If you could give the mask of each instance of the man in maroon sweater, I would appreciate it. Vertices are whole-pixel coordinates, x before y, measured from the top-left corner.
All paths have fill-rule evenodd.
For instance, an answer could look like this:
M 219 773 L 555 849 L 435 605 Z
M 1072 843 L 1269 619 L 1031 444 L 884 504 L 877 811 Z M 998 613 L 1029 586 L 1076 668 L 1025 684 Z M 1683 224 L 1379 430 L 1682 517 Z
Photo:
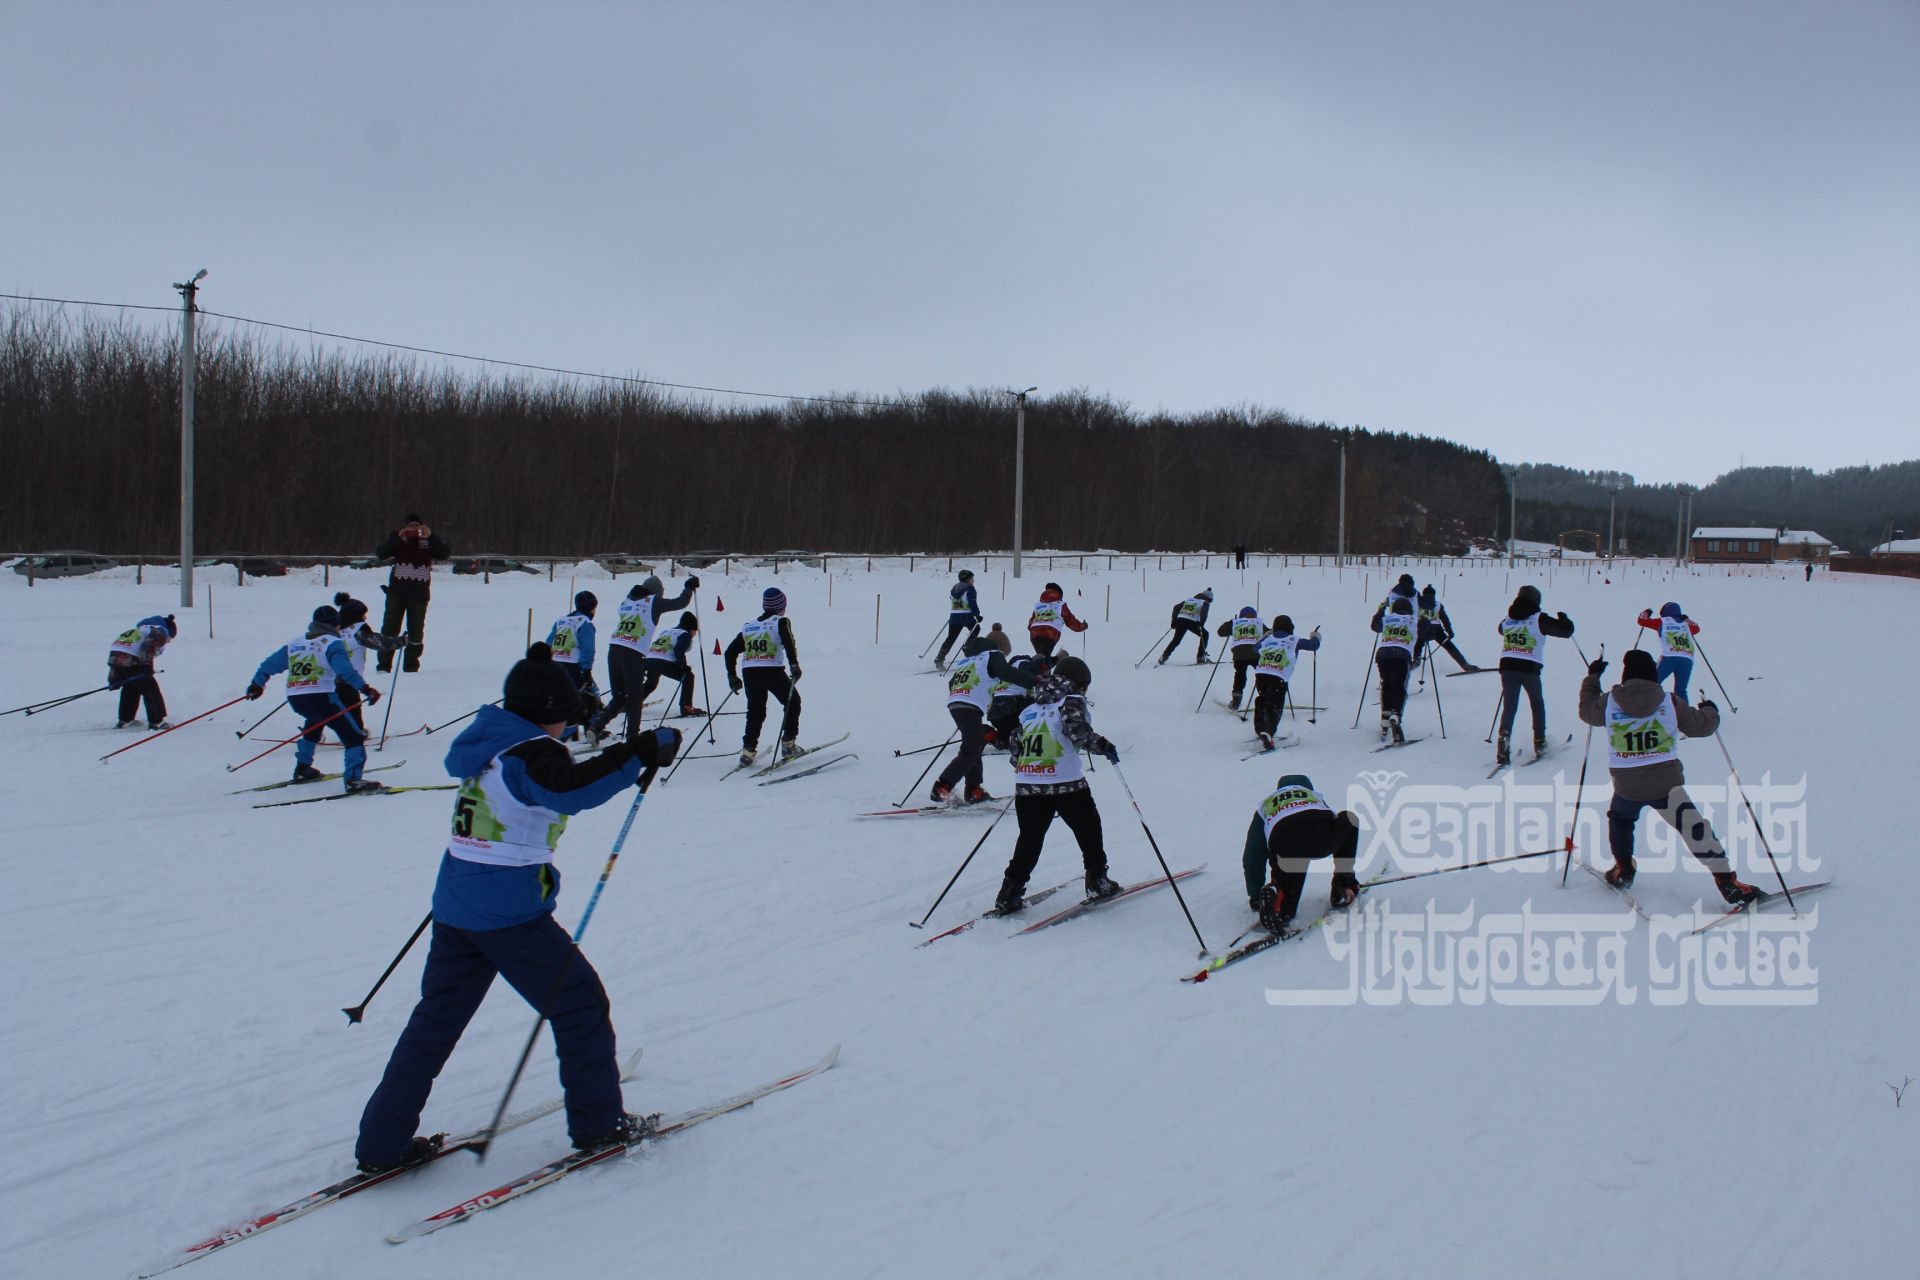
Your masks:
M 418 672 L 423 646 L 425 618 L 430 597 L 432 563 L 450 558 L 450 546 L 427 527 L 418 514 L 409 513 L 402 527 L 391 532 L 375 549 L 375 559 L 392 562 L 389 582 L 383 589 L 387 595 L 381 633 L 390 636 L 407 635 L 403 671 Z M 384 651 L 377 658 L 378 671 L 385 672 L 392 670 L 392 651 Z

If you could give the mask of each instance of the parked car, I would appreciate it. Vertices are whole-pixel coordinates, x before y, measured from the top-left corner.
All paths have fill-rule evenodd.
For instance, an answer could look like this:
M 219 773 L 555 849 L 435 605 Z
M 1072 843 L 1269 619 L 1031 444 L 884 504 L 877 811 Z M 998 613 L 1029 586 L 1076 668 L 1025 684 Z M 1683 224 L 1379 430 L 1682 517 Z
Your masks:
M 48 578 L 82 576 L 120 567 L 119 562 L 100 554 L 77 551 L 58 551 L 39 555 L 24 557 L 15 563 L 14 572 L 33 578 Z
M 371 556 L 361 556 L 350 560 L 346 563 L 345 568 L 360 570 L 369 570 L 378 567 L 379 563 L 378 558 Z
M 286 576 L 290 569 L 285 563 L 266 557 L 253 557 L 239 557 L 226 561 L 239 569 L 245 575 L 257 577 Z
M 537 569 L 507 556 L 494 554 L 483 554 L 476 556 L 455 558 L 452 562 L 452 572 L 457 575 L 495 574 L 518 571 L 533 574 L 538 573 Z
M 760 564 L 770 567 L 796 561 L 807 568 L 822 568 L 824 561 L 820 553 L 804 549 L 788 549 L 771 552 Z
M 646 574 L 655 572 L 655 563 L 629 555 L 618 555 L 610 554 L 595 558 L 595 563 L 615 576 L 625 573 L 639 573 Z
M 678 565 L 696 569 L 707 568 L 728 558 L 730 554 L 722 550 L 704 550 L 682 554 L 674 558 Z

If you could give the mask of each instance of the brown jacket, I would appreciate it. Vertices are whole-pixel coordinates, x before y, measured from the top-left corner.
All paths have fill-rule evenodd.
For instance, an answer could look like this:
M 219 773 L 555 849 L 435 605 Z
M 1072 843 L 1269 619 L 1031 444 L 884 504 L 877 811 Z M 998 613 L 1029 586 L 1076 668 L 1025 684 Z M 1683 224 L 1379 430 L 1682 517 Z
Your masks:
M 1610 770 L 1616 794 L 1628 800 L 1662 801 L 1685 781 L 1682 763 L 1677 759 L 1654 765 Z M 1658 682 L 1641 679 L 1623 681 L 1611 690 L 1617 704 L 1629 714 L 1640 716 L 1653 714 L 1666 691 Z M 1697 709 L 1676 697 L 1673 702 L 1677 724 L 1683 737 L 1706 737 L 1718 732 L 1719 719 L 1718 709 L 1710 706 Z M 1607 693 L 1602 690 L 1598 677 L 1587 675 L 1580 688 L 1579 718 L 1588 725 L 1604 728 Z

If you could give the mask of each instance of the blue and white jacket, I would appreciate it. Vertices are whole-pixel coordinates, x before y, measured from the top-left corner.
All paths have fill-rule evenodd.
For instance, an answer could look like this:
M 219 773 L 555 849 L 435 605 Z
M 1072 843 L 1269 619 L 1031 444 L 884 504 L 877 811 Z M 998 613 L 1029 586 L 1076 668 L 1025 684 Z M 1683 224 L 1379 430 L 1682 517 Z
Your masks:
M 364 679 L 355 668 L 345 646 L 339 639 L 337 629 L 314 624 L 307 630 L 306 639 L 316 639 L 323 635 L 333 637 L 324 650 L 327 664 L 338 680 L 361 692 L 368 688 Z M 287 647 L 283 645 L 267 656 L 258 667 L 249 683 L 263 687 L 274 677 L 288 671 L 289 660 Z M 333 690 L 326 689 L 327 696 L 332 696 Z
M 969 618 L 974 624 L 984 620 L 978 606 L 977 592 L 975 584 L 970 582 L 956 582 L 950 589 L 950 619 Z
M 478 778 L 498 759 L 496 782 L 518 803 L 566 817 L 613 800 L 637 781 L 643 768 L 625 743 L 616 744 L 593 758 L 576 761 L 564 745 L 545 735 L 539 726 L 499 707 L 485 706 L 453 743 L 444 760 L 448 775 L 466 782 Z M 437 922 L 473 932 L 520 926 L 554 911 L 561 876 L 551 862 L 509 865 L 471 861 L 457 855 L 452 844 L 443 855 L 432 900 L 432 915 Z M 460 832 L 461 811 L 457 801 L 454 815 L 455 833 Z

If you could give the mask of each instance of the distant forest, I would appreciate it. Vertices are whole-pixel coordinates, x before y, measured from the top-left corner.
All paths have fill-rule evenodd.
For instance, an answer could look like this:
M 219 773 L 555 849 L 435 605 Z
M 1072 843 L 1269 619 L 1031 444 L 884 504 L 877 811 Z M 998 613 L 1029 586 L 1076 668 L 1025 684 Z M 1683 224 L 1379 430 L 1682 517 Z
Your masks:
M 570 554 L 818 549 L 852 552 L 947 552 L 1011 546 L 1015 427 L 1011 397 L 983 389 L 745 407 L 694 401 L 649 385 L 556 377 L 465 377 L 406 358 L 262 344 L 210 321 L 202 328 L 196 384 L 196 544 L 210 552 L 359 554 L 414 510 L 463 553 Z M 1180 416 L 1145 414 L 1080 391 L 1030 397 L 1026 419 L 1026 546 L 1067 548 L 1334 550 L 1340 430 L 1254 407 Z M 0 327 L 0 416 L 9 464 L 0 483 L 0 547 L 161 554 L 177 547 L 179 369 L 174 333 L 82 322 L 15 306 Z M 1503 509 L 1505 479 L 1488 453 L 1418 436 L 1356 431 L 1348 448 L 1347 543 L 1351 551 L 1450 554 L 1491 535 Z
M 407 512 L 418 511 L 462 553 L 561 555 L 727 551 L 955 552 L 1010 547 L 1015 435 L 1011 397 L 996 388 L 779 401 L 758 406 L 700 400 L 650 384 L 548 376 L 463 375 L 407 357 L 269 344 L 210 319 L 202 323 L 196 395 L 196 544 L 208 553 L 362 555 Z M 1348 443 L 1347 550 L 1358 553 L 1454 554 L 1507 536 L 1507 479 L 1490 454 L 1429 437 L 1341 428 L 1250 405 L 1187 415 L 1149 414 L 1080 389 L 1028 400 L 1025 542 L 1031 548 L 1334 550 L 1341 439 Z M 175 332 L 0 304 L 0 548 L 161 555 L 177 547 L 179 381 Z M 1856 552 L 1920 523 L 1920 462 L 1816 474 L 1805 469 L 1747 468 L 1721 477 L 1695 495 L 1694 523 L 1811 527 Z M 1519 468 L 1519 536 L 1549 542 L 1580 528 L 1605 536 L 1609 493 L 1620 484 L 1617 535 L 1636 553 L 1672 554 L 1680 488 L 1549 466 Z

